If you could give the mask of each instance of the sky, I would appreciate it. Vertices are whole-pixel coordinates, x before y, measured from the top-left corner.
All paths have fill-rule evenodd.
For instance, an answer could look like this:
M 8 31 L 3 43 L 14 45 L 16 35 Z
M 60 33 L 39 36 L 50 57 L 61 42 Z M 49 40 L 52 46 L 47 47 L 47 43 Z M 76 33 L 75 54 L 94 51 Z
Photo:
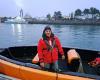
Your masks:
M 27 14 L 31 15 L 33 17 L 45 17 L 49 12 L 52 16 L 54 12 L 57 11 L 61 11 L 64 16 L 67 15 L 69 15 L 69 13 L 73 12 L 77 9 L 85 10 L 83 9 L 87 8 L 94 7 L 100 10 L 100 0 L 0 0 L 0 16 L 14 17 L 19 15 L 19 12 L 22 7 L 24 14 L 24 15 Z

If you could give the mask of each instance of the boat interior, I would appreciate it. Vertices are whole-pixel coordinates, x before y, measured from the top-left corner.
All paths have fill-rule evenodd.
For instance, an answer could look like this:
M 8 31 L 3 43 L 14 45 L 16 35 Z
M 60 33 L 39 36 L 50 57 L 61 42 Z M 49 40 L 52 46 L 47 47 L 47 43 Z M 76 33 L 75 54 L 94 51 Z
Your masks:
M 58 61 L 59 67 L 61 70 L 61 72 L 59 73 L 66 74 L 67 74 L 79 76 L 94 78 L 100 77 L 100 73 L 97 71 L 92 67 L 88 64 L 88 63 L 93 60 L 97 57 L 100 57 L 99 51 L 86 50 L 80 49 L 75 49 L 80 56 L 82 64 L 83 69 L 82 71 L 78 71 L 79 69 L 79 65 L 80 63 L 78 59 L 75 59 L 71 61 L 71 64 L 68 63 L 68 58 L 67 54 L 68 50 L 69 50 L 73 48 L 67 48 L 63 47 L 63 48 L 65 55 L 65 60 L 62 60 L 61 57 L 60 53 L 59 55 L 59 59 Z M 35 64 L 32 63 L 32 59 L 34 58 L 37 53 L 37 47 L 35 46 L 22 46 L 18 47 L 13 47 L 2 49 L 0 49 L 0 59 L 2 59 L 13 63 L 16 64 L 23 66 L 34 68 L 39 69 L 41 69 L 41 66 L 40 68 L 39 63 Z

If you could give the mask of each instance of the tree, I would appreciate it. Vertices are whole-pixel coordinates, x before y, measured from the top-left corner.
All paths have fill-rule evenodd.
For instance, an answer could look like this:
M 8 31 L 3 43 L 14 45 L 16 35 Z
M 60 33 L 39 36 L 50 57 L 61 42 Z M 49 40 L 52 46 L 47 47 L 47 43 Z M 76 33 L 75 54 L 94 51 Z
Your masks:
M 74 17 L 73 13 L 71 13 L 70 18 L 71 19 L 75 18 Z
M 99 18 L 99 10 L 97 8 L 96 11 L 95 18 L 97 19 L 98 16 Z
M 62 13 L 59 11 L 55 12 L 54 11 L 54 16 L 53 16 L 55 20 L 60 20 L 64 17 L 62 17 Z
M 99 20 L 100 18 L 100 10 L 99 12 Z
M 90 14 L 89 9 L 84 9 L 84 11 L 83 12 L 85 16 L 86 14 L 88 19 L 88 14 Z
M 94 15 L 95 15 L 97 11 L 96 12 L 97 9 L 93 7 L 91 7 L 90 10 L 90 14 L 92 15 L 92 19 L 94 19 Z
M 46 16 L 48 20 L 51 20 L 51 15 L 50 14 L 46 14 L 48 15 Z
M 96 10 L 96 14 L 99 14 L 99 10 L 97 8 Z
M 75 16 L 81 16 L 82 12 L 80 9 L 77 9 L 75 12 Z
M 2 23 L 6 21 L 7 21 L 8 18 L 6 17 L 2 17 L 1 20 Z

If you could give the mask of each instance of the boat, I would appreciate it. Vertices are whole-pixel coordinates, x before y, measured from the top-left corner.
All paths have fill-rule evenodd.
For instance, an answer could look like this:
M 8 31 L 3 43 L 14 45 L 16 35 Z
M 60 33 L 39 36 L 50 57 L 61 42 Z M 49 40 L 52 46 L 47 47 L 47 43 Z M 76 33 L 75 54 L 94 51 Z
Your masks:
M 65 55 L 66 59 L 64 60 L 61 59 L 60 54 L 59 57 L 58 61 L 59 63 L 59 69 L 60 67 L 61 71 L 56 71 L 56 72 L 52 70 L 48 70 L 42 69 L 41 68 L 39 65 L 39 63 L 34 64 L 32 63 L 32 59 L 34 58 L 37 53 L 37 46 L 15 46 L 17 47 L 1 48 L 0 51 L 0 73 L 9 76 L 24 80 L 40 80 L 38 79 L 45 80 L 100 80 L 100 75 L 94 68 L 89 65 L 88 66 L 88 62 L 92 61 L 93 60 L 97 57 L 99 56 L 98 51 L 89 50 L 79 49 L 74 48 L 80 56 L 81 58 L 83 69 L 83 71 L 82 72 L 78 72 L 78 68 L 77 65 L 79 64 L 76 58 L 75 60 L 73 59 L 70 66 L 69 62 L 68 64 L 67 53 L 70 49 L 73 49 L 71 48 L 63 47 L 63 48 Z
M 28 22 L 23 18 L 19 16 L 15 17 L 17 18 L 10 19 L 6 19 L 8 20 L 4 22 L 6 23 L 13 24 L 27 24 Z

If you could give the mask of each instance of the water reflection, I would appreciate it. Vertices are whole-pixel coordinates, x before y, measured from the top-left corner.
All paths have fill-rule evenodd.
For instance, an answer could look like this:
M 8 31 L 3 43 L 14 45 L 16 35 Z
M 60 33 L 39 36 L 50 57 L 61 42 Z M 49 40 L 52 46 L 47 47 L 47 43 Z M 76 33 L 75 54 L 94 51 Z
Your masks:
M 12 28 L 12 32 L 14 36 L 15 34 L 15 28 L 14 24 L 11 24 Z
M 79 25 L 81 26 L 75 25 L 50 25 L 54 33 L 54 34 L 58 36 L 63 46 L 67 47 L 76 48 L 89 49 L 96 50 L 100 50 L 100 26 L 92 26 L 86 25 L 88 26 Z M 0 47 L 4 47 L 17 46 L 24 46 L 28 45 L 29 46 L 33 46 L 34 44 L 37 45 L 38 41 L 41 37 L 42 36 L 42 32 L 44 28 L 47 25 L 39 24 L 31 24 L 33 25 L 25 24 L 0 24 Z
M 15 37 L 16 35 L 18 39 L 16 40 L 19 42 L 21 42 L 23 39 L 22 26 L 21 24 L 11 24 L 12 28 L 12 33 Z
M 22 31 L 21 24 L 17 24 L 18 33 L 22 33 Z

